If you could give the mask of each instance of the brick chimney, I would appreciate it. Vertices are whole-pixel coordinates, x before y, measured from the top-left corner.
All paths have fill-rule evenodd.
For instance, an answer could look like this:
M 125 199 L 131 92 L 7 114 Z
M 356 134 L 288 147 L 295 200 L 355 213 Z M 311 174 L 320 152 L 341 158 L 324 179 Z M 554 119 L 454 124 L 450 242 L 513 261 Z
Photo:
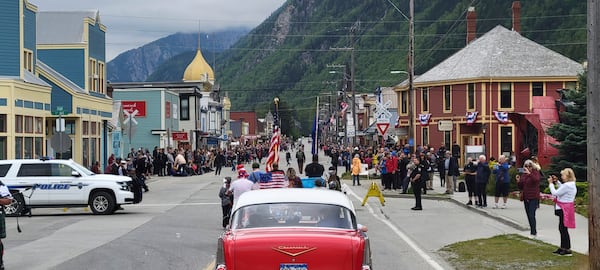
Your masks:
M 520 33 L 520 10 L 521 8 L 520 1 L 514 1 L 512 4 L 512 30 L 518 33 Z
M 467 26 L 466 43 L 467 45 L 476 38 L 476 16 L 475 7 L 469 7 L 468 10 L 466 18 L 467 20 Z

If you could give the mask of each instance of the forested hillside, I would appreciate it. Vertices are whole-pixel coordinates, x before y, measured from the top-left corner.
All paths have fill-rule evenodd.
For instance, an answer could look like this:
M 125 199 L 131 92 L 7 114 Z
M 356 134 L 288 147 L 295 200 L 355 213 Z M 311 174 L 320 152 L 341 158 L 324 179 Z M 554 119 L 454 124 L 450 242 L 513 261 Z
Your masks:
M 275 95 L 279 97 L 289 116 L 288 126 L 284 125 L 283 130 L 293 130 L 297 119 L 305 134 L 310 129 L 316 94 L 337 91 L 344 69 L 331 69 L 328 65 L 349 65 L 351 52 L 342 50 L 332 50 L 332 48 L 354 48 L 356 92 L 371 92 L 378 86 L 391 86 L 407 78 L 402 74 L 390 74 L 390 70 L 407 70 L 408 34 L 408 0 L 348 0 L 344 1 L 326 0 L 289 0 L 269 18 L 215 59 L 216 80 L 232 100 L 233 110 L 252 110 L 265 111 Z M 512 24 L 511 0 L 415 0 L 415 74 L 421 74 L 466 45 L 466 11 L 469 6 L 474 6 L 477 13 L 477 36 L 482 35 L 497 25 L 502 25 L 510 29 Z M 522 35 L 578 61 L 584 60 L 586 52 L 586 2 L 578 0 L 521 0 L 521 31 Z M 192 54 L 185 57 L 193 58 Z

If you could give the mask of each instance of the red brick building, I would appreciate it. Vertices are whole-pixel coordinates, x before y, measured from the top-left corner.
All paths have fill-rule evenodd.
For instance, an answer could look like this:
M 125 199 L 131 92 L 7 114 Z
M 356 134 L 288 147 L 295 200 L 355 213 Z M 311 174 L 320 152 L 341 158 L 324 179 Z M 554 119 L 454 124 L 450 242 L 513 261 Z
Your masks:
M 583 72 L 583 66 L 576 62 L 522 36 L 516 31 L 497 26 L 477 39 L 472 31 L 467 34 L 467 46 L 414 80 L 414 131 L 415 145 L 425 145 L 429 144 L 437 149 L 443 143 L 448 148 L 455 140 L 461 147 L 461 157 L 464 162 L 466 148 L 473 150 L 482 149 L 488 157 L 497 157 L 501 154 L 515 154 L 518 163 L 536 154 L 544 166 L 557 151 L 550 144 L 554 140 L 545 133 L 546 128 L 559 121 L 556 101 L 560 96 L 556 89 L 575 89 L 579 74 Z M 394 88 L 398 95 L 399 127 L 407 129 L 408 125 L 408 83 L 404 82 Z M 470 8 L 467 18 L 467 29 L 474 29 L 474 10 Z M 517 16 L 512 29 L 519 29 Z M 420 116 L 430 119 L 421 123 Z M 405 143 L 408 139 L 406 135 L 401 141 Z
M 251 111 L 248 111 L 244 112 L 230 112 L 230 120 L 235 121 L 245 122 L 249 124 L 249 131 L 248 129 L 249 134 L 247 135 L 257 135 L 257 117 L 255 112 Z

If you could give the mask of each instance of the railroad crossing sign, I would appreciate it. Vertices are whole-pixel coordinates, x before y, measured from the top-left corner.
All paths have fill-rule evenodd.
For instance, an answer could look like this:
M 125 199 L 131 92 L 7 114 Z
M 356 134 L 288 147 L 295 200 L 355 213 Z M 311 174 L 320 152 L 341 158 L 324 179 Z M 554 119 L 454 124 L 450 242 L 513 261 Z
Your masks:
M 139 123 L 135 120 L 135 116 L 138 115 L 139 111 L 137 109 L 132 112 L 126 111 L 128 110 L 123 110 L 123 114 L 124 113 L 126 118 L 123 122 L 124 124 L 128 124 L 130 121 L 134 124 L 136 125 Z
M 387 123 L 389 120 L 392 116 L 392 114 L 388 109 L 391 105 L 391 100 L 388 100 L 384 103 L 377 101 L 375 104 L 375 112 L 374 112 L 376 119 L 387 119 Z

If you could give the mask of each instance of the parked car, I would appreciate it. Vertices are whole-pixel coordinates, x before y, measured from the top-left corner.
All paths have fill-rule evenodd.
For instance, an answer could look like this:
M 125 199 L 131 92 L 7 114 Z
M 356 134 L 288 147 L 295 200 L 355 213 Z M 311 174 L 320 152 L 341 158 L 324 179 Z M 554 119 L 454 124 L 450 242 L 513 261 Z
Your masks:
M 321 189 L 293 189 L 270 189 L 249 191 L 241 195 L 233 207 L 229 227 L 219 238 L 216 259 L 216 270 L 292 269 L 296 270 L 321 269 L 335 270 L 339 269 L 350 270 L 371 270 L 371 254 L 369 240 L 365 232 L 359 229 L 354 208 L 349 198 L 341 192 Z
M 134 195 L 131 191 L 132 181 L 131 177 L 103 174 L 96 174 L 72 160 L 36 159 L 24 159 L 22 160 L 0 160 L 0 179 L 8 188 L 13 196 L 13 203 L 5 207 L 6 215 L 13 216 L 30 212 L 32 208 L 55 208 L 89 206 L 93 214 L 112 214 L 124 204 L 131 204 L 140 202 L 134 200 Z

